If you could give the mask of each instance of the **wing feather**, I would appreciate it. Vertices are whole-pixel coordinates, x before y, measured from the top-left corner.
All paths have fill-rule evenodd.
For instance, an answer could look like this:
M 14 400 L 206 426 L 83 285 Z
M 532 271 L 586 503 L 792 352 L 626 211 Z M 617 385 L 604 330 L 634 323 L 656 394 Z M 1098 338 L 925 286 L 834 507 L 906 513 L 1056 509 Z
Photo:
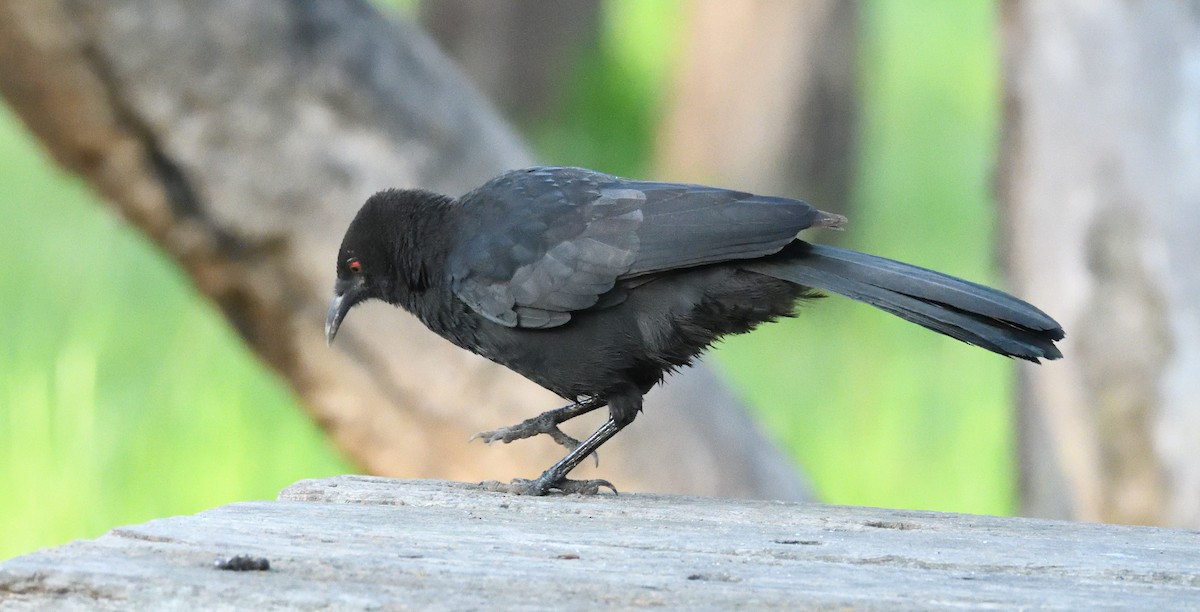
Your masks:
M 543 328 L 566 324 L 573 312 L 620 303 L 625 292 L 613 290 L 618 281 L 669 270 L 730 260 L 759 257 L 779 251 L 800 231 L 813 225 L 822 213 L 804 202 L 695 185 L 634 181 L 578 168 L 533 168 L 504 174 L 460 199 L 464 240 L 453 248 L 448 261 L 454 294 L 491 321 L 511 327 Z

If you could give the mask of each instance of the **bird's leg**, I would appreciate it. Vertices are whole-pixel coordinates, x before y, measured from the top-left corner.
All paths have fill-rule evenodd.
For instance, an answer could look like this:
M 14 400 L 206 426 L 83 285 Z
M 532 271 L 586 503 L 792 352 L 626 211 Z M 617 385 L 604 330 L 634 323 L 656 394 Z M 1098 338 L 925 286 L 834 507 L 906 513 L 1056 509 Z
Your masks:
M 469 440 L 483 439 L 486 444 L 499 441 L 506 443 L 543 434 L 549 435 L 556 442 L 571 451 L 579 447 L 580 442 L 559 429 L 559 424 L 602 407 L 608 403 L 604 400 L 594 397 L 556 409 L 547 411 L 537 416 L 526 420 L 516 425 L 474 434 Z M 598 466 L 598 455 L 596 461 Z
M 514 479 L 509 485 L 493 481 L 482 484 L 488 489 L 522 495 L 545 495 L 553 490 L 568 494 L 575 493 L 586 495 L 596 494 L 601 487 L 606 487 L 617 493 L 615 486 L 603 479 L 587 480 L 571 480 L 566 478 L 567 474 L 586 458 L 623 428 L 610 418 L 595 432 L 562 459 L 548 469 L 535 480 Z
M 507 485 L 496 482 L 483 484 L 490 489 L 525 495 L 544 495 L 552 491 L 589 495 L 596 494 L 601 487 L 606 487 L 617 493 L 616 487 L 606 480 L 570 480 L 566 476 L 587 457 L 634 420 L 642 405 L 642 394 L 631 386 L 615 394 L 607 394 L 610 410 L 610 418 L 591 435 L 535 480 L 516 479 Z

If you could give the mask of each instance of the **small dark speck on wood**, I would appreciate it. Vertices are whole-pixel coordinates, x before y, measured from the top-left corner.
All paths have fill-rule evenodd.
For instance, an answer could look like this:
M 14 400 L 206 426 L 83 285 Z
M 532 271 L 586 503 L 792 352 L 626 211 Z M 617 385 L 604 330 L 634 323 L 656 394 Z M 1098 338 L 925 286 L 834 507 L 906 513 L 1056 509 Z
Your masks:
M 687 576 L 687 580 L 696 581 L 731 582 L 732 583 L 741 582 L 741 578 L 725 573 L 715 573 L 711 574 L 707 573 L 695 573 Z
M 922 526 L 914 523 L 895 521 L 869 521 L 864 523 L 864 526 L 883 529 L 908 530 L 922 529 Z
M 242 572 L 247 571 L 266 571 L 270 569 L 270 563 L 268 559 L 263 557 L 255 557 L 247 555 L 235 555 L 235 556 L 217 559 L 214 563 L 214 567 L 219 570 L 236 571 Z

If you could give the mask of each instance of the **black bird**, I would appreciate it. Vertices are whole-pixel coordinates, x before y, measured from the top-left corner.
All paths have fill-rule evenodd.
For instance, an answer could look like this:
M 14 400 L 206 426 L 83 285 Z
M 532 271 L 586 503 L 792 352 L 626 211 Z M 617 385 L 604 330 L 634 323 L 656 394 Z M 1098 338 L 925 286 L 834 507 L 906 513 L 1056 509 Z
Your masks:
M 404 308 L 448 341 L 512 369 L 573 403 L 510 427 L 476 435 L 490 442 L 515 440 L 546 433 L 571 450 L 536 480 L 515 480 L 504 489 L 537 496 L 552 491 L 593 493 L 612 484 L 602 480 L 570 481 L 566 474 L 637 417 L 645 393 L 669 372 L 686 365 L 722 335 L 748 332 L 758 325 L 792 313 L 797 301 L 829 291 L 862 301 L 927 328 L 1002 355 L 1033 361 L 1062 357 L 1054 342 L 1065 337 L 1060 325 L 1037 308 L 1003 292 L 923 268 L 849 250 L 807 243 L 796 236 L 807 228 L 840 228 L 847 219 L 796 200 L 696 185 L 637 181 L 579 168 L 537 167 L 504 173 L 458 199 L 422 190 L 386 190 L 369 197 L 347 230 L 338 255 L 334 293 L 324 328 L 329 343 L 352 306 L 373 297 Z M 581 443 L 565 435 L 558 424 L 607 405 L 610 419 Z

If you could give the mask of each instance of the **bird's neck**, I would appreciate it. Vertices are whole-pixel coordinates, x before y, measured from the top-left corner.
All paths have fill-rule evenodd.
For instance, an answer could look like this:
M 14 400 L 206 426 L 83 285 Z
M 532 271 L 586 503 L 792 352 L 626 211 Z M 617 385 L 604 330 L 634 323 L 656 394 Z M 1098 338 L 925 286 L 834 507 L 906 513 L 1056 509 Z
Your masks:
M 412 310 L 412 299 L 443 282 L 443 272 L 449 245 L 445 244 L 447 231 L 454 224 L 453 199 L 444 196 L 439 199 L 424 200 L 395 210 L 387 229 L 392 250 L 391 257 L 393 286 L 389 287 L 385 299 L 393 304 Z
M 447 273 L 446 259 L 451 245 L 448 237 L 454 235 L 457 202 L 446 196 L 443 200 L 422 203 L 419 211 L 413 210 L 396 216 L 393 228 L 396 248 L 393 263 L 395 267 L 394 284 L 387 293 L 386 301 L 403 308 L 416 316 L 430 329 L 461 346 L 469 339 L 457 336 L 474 333 L 476 319 L 464 304 L 453 295 Z M 454 307 L 446 308 L 447 303 Z

